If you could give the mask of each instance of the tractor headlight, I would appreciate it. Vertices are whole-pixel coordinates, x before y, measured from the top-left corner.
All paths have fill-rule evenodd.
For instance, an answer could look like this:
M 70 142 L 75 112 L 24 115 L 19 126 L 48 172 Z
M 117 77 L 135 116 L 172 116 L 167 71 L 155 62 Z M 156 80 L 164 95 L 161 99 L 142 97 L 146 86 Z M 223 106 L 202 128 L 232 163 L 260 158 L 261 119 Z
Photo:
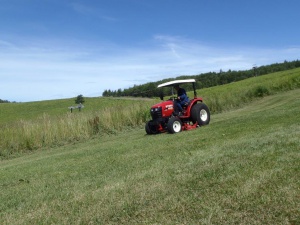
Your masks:
M 161 109 L 159 108 L 153 108 L 152 107 L 151 112 L 157 112 Z

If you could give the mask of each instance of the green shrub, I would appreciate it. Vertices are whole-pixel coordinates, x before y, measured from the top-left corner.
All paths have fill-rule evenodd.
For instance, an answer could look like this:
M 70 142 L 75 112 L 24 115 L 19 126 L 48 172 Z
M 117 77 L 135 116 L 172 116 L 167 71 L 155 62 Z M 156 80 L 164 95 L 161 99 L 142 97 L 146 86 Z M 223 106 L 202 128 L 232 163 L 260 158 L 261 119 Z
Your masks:
M 254 91 L 254 97 L 263 97 L 269 95 L 270 93 L 268 89 L 269 88 L 267 88 L 264 86 L 259 86 L 255 88 Z

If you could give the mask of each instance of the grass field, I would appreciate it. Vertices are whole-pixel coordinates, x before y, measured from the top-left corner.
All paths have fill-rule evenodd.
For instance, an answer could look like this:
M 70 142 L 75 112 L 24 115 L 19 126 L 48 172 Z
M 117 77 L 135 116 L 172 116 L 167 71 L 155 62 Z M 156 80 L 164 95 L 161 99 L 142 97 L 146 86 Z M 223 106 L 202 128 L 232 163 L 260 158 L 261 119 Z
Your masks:
M 160 100 L 156 99 L 122 98 L 86 98 L 85 108 L 80 112 L 76 110 L 71 114 L 68 107 L 74 105 L 74 99 L 66 99 L 36 102 L 5 104 L 0 104 L 0 160 L 19 156 L 25 153 L 41 150 L 45 148 L 55 147 L 80 141 L 85 141 L 94 138 L 99 138 L 104 135 L 109 135 L 136 128 L 144 125 L 146 121 L 150 119 L 149 107 Z M 205 103 L 209 106 L 211 113 L 215 114 L 242 107 L 259 98 L 295 89 L 300 88 L 300 68 L 252 78 L 220 86 L 198 90 L 198 96 L 203 97 Z M 190 92 L 188 96 L 194 96 Z
M 176 134 L 146 135 L 144 129 L 138 126 L 134 129 L 124 130 L 115 135 L 97 136 L 93 139 L 82 142 L 72 142 L 60 147 L 44 147 L 43 151 L 35 151 L 17 158 L 0 161 L 0 224 L 300 224 L 300 88 L 259 98 L 247 104 L 236 105 L 212 116 L 210 125 L 193 130 Z M 274 90 L 261 83 L 270 92 Z

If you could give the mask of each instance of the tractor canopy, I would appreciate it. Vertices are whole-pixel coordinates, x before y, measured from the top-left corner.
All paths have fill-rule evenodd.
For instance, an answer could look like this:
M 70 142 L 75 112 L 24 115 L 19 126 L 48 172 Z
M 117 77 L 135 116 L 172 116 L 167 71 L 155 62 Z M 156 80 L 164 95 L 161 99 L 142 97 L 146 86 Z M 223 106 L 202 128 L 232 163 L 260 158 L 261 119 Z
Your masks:
M 176 80 L 160 84 L 159 86 L 158 84 L 158 88 L 163 87 L 173 86 L 178 85 L 185 83 L 194 83 L 196 82 L 195 79 L 186 79 L 184 80 Z
M 184 80 L 175 80 L 163 83 L 159 85 L 158 84 L 158 88 L 164 87 L 175 87 L 173 86 L 180 85 L 186 83 L 192 83 L 193 85 L 194 98 L 197 98 L 197 95 L 195 86 L 196 80 L 194 79 L 186 79 Z M 163 93 L 162 91 L 160 96 L 161 100 L 163 100 Z M 174 91 L 173 88 L 172 89 L 172 95 L 174 95 Z

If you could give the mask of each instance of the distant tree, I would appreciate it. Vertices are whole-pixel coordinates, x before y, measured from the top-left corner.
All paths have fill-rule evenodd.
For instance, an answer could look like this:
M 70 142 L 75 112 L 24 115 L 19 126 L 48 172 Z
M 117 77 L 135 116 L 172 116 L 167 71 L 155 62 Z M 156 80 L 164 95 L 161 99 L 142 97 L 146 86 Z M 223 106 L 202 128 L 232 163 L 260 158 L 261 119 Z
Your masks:
M 83 95 L 78 95 L 76 99 L 75 98 L 75 103 L 78 104 L 80 104 L 81 102 L 81 104 L 85 102 Z
M 108 95 L 108 91 L 106 90 L 104 90 L 102 94 L 103 97 L 107 97 Z
M 122 91 L 120 87 L 117 91 L 117 95 L 118 97 L 122 96 Z

